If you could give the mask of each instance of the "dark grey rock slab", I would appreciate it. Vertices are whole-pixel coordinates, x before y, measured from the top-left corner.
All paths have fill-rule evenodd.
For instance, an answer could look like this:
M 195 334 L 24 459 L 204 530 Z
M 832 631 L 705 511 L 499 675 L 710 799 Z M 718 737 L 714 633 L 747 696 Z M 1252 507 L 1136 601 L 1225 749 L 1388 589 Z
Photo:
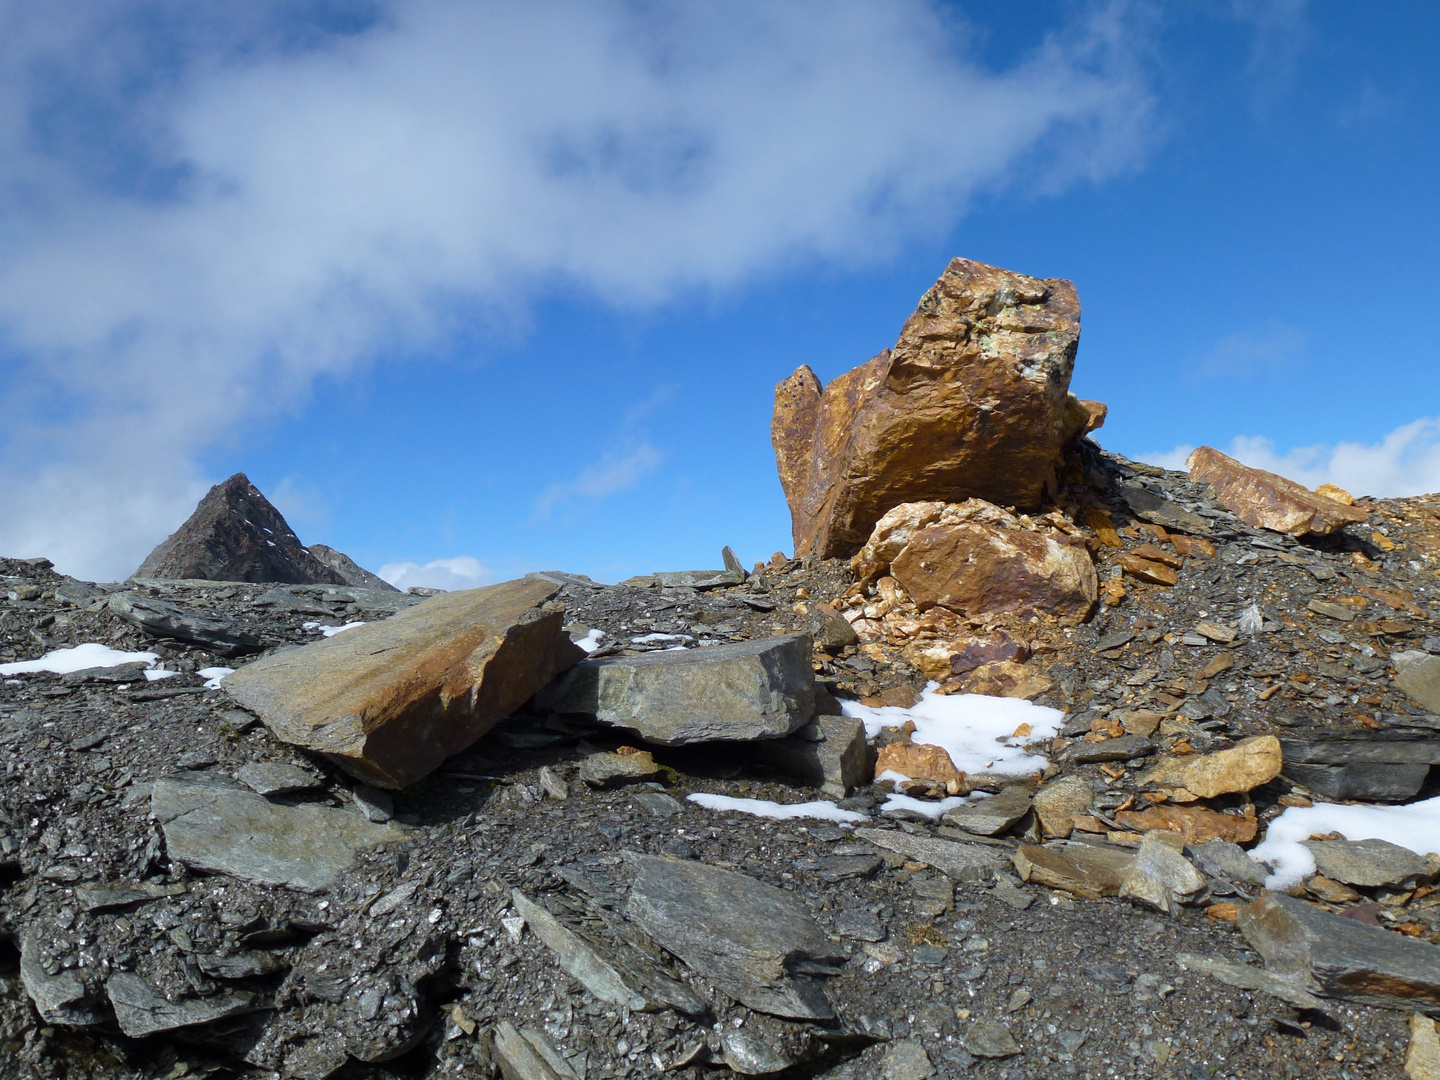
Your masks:
M 509 1020 L 498 1023 L 493 1034 L 493 1043 L 495 1060 L 505 1080 L 579 1080 L 578 1076 L 545 1035 L 537 1029 L 517 1029 Z
M 149 665 L 145 662 L 141 661 L 107 667 L 95 667 L 82 669 L 67 673 L 61 677 L 61 685 L 72 686 L 88 683 L 109 683 L 113 684 L 132 683 L 142 683 L 146 680 L 144 673 Z
M 989 878 L 995 870 L 1003 868 L 1002 850 L 978 844 L 951 841 L 913 835 L 896 829 L 875 829 L 863 828 L 856 830 L 856 836 L 878 846 L 927 864 L 958 881 L 976 881 Z
M 1306 989 L 1306 977 L 1302 974 L 1279 975 L 1261 968 L 1235 963 L 1221 958 L 1181 952 L 1175 959 L 1184 968 L 1200 972 L 1231 986 L 1241 989 L 1261 991 L 1297 1007 L 1329 1013 L 1325 1003 Z
M 49 1024 L 72 1026 L 89 1026 L 102 1023 L 106 1017 L 94 989 L 78 971 L 70 970 L 46 971 L 42 953 L 49 931 L 38 923 L 32 923 L 20 936 L 20 960 L 19 971 L 21 983 L 43 1021 Z
M 752 752 L 756 760 L 778 770 L 803 783 L 820 787 L 823 795 L 837 799 L 846 797 L 852 790 L 870 778 L 867 772 L 867 747 L 863 723 L 858 719 L 840 716 L 818 716 L 789 737 L 755 742 Z
M 1423 723 L 1387 726 L 1383 731 L 1329 734 L 1324 738 L 1281 738 L 1285 777 L 1328 799 L 1386 802 L 1406 801 L 1419 793 L 1433 765 L 1440 765 L 1440 734 Z
M 353 863 L 357 851 L 405 839 L 406 831 L 394 824 L 374 824 L 357 812 L 310 803 L 294 806 L 278 805 L 223 778 L 204 773 L 165 777 L 153 784 L 152 812 L 161 825 L 170 857 L 186 865 L 264 884 L 286 886 L 306 892 L 321 892 L 331 887 Z
M 130 972 L 117 972 L 107 979 L 105 985 L 117 1022 L 124 1034 L 132 1038 L 139 1038 L 158 1033 L 215 1021 L 255 1011 L 259 1008 L 256 996 L 247 992 L 230 992 L 207 997 L 191 997 L 172 1002 L 150 985 L 144 978 Z
M 258 651 L 266 645 L 260 638 L 232 624 L 202 616 L 166 601 L 129 592 L 111 594 L 108 605 L 115 615 L 153 636 L 181 640 L 200 645 L 221 656 L 235 656 Z
M 986 1058 L 1003 1058 L 1017 1055 L 1022 1052 L 1009 1029 L 1006 1025 L 998 1021 L 979 1020 L 971 1024 L 962 1039 L 962 1045 L 965 1050 L 977 1057 Z
M 1249 857 L 1245 850 L 1230 842 L 1217 839 L 1187 849 L 1186 853 L 1200 872 L 1213 881 L 1221 880 L 1239 884 L 1262 886 L 1268 875 L 1267 869 Z
M 793 864 L 793 870 L 799 874 L 832 884 L 844 880 L 869 878 L 885 864 L 877 855 L 841 855 L 798 860 Z
M 1430 713 L 1440 713 L 1440 657 L 1421 650 L 1409 650 L 1392 654 L 1391 661 L 1397 672 L 1394 682 L 1406 695 Z
M 645 1010 L 648 1003 L 645 997 L 625 980 L 621 973 L 551 913 L 532 901 L 516 888 L 512 893 L 512 902 L 516 911 L 525 921 L 537 938 L 554 953 L 560 967 L 599 1000 L 635 1011 Z
M 624 909 L 624 916 L 697 973 L 714 983 L 721 991 L 753 1009 L 788 1018 L 828 1020 L 834 1012 L 817 977 L 837 974 L 846 954 L 821 931 L 795 896 L 739 873 L 700 863 L 625 853 L 634 878 Z
M 261 795 L 268 796 L 323 788 L 323 781 L 310 772 L 289 764 L 270 762 L 251 762 L 242 766 L 236 771 L 235 778 L 242 784 Z
M 1263 959 L 1267 970 L 1279 975 L 1301 975 L 1310 980 L 1306 988 L 1325 996 L 1391 1008 L 1413 1009 L 1433 1016 L 1440 1015 L 1440 947 L 1336 915 L 1289 896 L 1268 891 L 1239 911 L 1238 926 L 1251 946 Z
M 1067 759 L 1077 764 L 1102 763 L 1150 756 L 1156 753 L 1158 744 L 1145 736 L 1130 734 L 1098 742 L 1078 742 L 1064 754 Z
M 163 885 L 147 885 L 113 884 L 111 885 L 81 886 L 75 892 L 77 904 L 85 911 L 103 911 L 129 907 L 164 898 L 183 894 L 186 888 L 181 884 Z
M 859 908 L 846 908 L 836 913 L 834 922 L 835 932 L 841 936 L 863 941 L 876 942 L 882 941 L 886 935 L 886 931 L 877 914 L 867 909 Z
M 1015 785 L 1004 789 L 998 794 L 956 807 L 944 815 L 944 820 L 947 824 L 978 835 L 994 836 L 1009 830 L 1030 812 L 1032 805 L 1032 792 L 1026 787 Z
M 887 1049 L 880 1063 L 880 1069 L 882 1080 L 924 1080 L 935 1075 L 935 1069 L 920 1039 L 903 1039 L 892 1043 Z
M 1318 872 L 1330 879 L 1361 888 L 1383 888 L 1399 890 L 1435 876 L 1440 866 L 1430 862 L 1406 848 L 1380 839 L 1366 839 L 1357 841 L 1339 840 L 1318 841 L 1310 840 L 1302 842 L 1314 857 Z
M 234 980 L 254 978 L 286 970 L 291 966 L 283 956 L 273 953 L 258 951 L 249 951 L 231 955 L 213 954 L 197 954 L 194 959 L 197 966 L 205 974 L 217 979 Z
M 581 662 L 560 676 L 536 696 L 535 707 L 542 711 L 591 715 L 606 724 L 636 731 L 643 739 L 668 746 L 707 741 L 771 739 L 786 736 L 810 720 L 814 701 L 811 638 L 804 633 L 784 636 L 701 648 L 605 658 Z
M 1137 483 L 1121 482 L 1117 487 L 1117 492 L 1135 514 L 1143 520 L 1160 525 L 1167 529 L 1204 536 L 1211 532 L 1211 526 L 1205 519 L 1178 506 L 1169 500 Z

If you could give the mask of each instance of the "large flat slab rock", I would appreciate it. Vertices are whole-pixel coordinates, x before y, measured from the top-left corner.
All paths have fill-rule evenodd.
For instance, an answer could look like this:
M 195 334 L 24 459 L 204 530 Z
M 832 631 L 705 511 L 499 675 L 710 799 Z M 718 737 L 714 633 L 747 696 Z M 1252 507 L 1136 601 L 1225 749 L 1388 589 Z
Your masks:
M 655 941 L 732 998 L 759 1011 L 793 1019 L 826 1020 L 835 1015 L 818 977 L 838 973 L 846 958 L 840 946 L 829 940 L 797 899 L 786 892 L 742 874 L 701 863 L 625 853 L 634 880 L 623 913 Z
M 866 781 L 867 747 L 863 722 L 853 718 L 840 716 L 819 716 L 788 738 L 763 740 L 756 743 L 753 752 L 756 759 L 809 785 L 820 787 L 827 798 L 843 799 L 856 787 Z
M 222 777 L 199 773 L 166 777 L 154 782 L 151 803 L 152 813 L 161 824 L 170 858 L 186 865 L 264 884 L 285 886 L 307 892 L 321 892 L 331 887 L 352 864 L 358 851 L 405 839 L 405 830 L 394 824 L 373 824 L 356 811 L 312 803 L 279 805 Z
M 177 639 L 197 644 L 221 656 L 235 656 L 258 652 L 266 643 L 250 632 L 225 621 L 208 618 L 164 600 L 147 597 L 131 592 L 118 592 L 109 596 L 108 607 L 114 614 L 152 636 Z
M 263 1006 L 257 1004 L 255 995 L 247 992 L 229 992 L 207 997 L 187 997 L 172 1002 L 140 976 L 127 972 L 116 972 L 106 980 L 105 988 L 115 1014 L 116 1021 L 124 1034 L 132 1038 L 141 1038 L 157 1033 L 210 1022 L 255 1011 Z
M 1067 392 L 1078 345 L 1080 308 L 1072 282 L 1056 279 L 1040 280 L 965 259 L 954 259 L 905 324 L 896 345 L 824 386 L 806 365 L 776 387 L 772 434 L 780 477 L 791 512 L 796 556 L 849 557 L 859 549 L 881 515 L 900 503 L 938 499 L 953 502 L 973 496 L 1006 506 L 1035 507 L 1063 446 L 1092 425 L 1093 414 Z
M 1291 535 L 1327 535 L 1347 525 L 1364 523 L 1370 519 L 1367 511 L 1319 494 L 1276 474 L 1249 467 L 1212 448 L 1203 446 L 1191 453 L 1186 462 L 1192 481 L 1212 486 L 1219 501 L 1249 525 Z
M 855 836 L 878 846 L 932 866 L 956 881 L 976 881 L 986 879 L 1003 866 L 1002 859 L 995 848 L 976 843 L 957 842 L 910 834 L 897 829 L 879 829 L 864 828 L 856 830 Z
M 1285 777 L 1328 799 L 1391 802 L 1406 801 L 1419 793 L 1433 765 L 1440 765 L 1440 732 L 1419 728 L 1350 732 L 1325 732 L 1319 737 L 1281 738 Z M 1391 661 L 1400 664 L 1398 657 L 1407 654 L 1394 654 Z
M 328 757 L 353 775 L 379 788 L 399 789 L 429 773 L 448 757 L 468 747 L 584 654 L 563 631 L 564 609 L 548 604 L 560 586 L 533 577 L 480 588 L 435 596 L 384 621 L 371 623 L 301 648 L 279 652 L 240 669 L 223 686 L 236 702 L 255 713 L 279 739 Z
M 1239 911 L 1238 925 L 1248 942 L 1263 959 L 1267 969 L 1279 975 L 1303 975 L 1321 995 L 1391 1008 L 1413 1009 L 1434 1016 L 1440 1015 L 1440 947 L 1332 914 L 1296 898 L 1268 891 Z
M 636 731 L 644 740 L 666 746 L 710 741 L 771 739 L 788 735 L 810 721 L 814 705 L 811 637 L 805 633 L 692 649 L 603 658 L 579 663 L 536 696 L 535 708 L 555 713 L 586 714 L 604 723 Z

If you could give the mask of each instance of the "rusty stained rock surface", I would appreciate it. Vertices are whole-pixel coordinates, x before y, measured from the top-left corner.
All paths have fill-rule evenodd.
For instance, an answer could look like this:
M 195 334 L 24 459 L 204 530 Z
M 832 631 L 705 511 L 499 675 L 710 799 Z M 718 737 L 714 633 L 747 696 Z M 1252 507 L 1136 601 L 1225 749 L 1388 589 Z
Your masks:
M 954 259 L 905 324 L 896 345 L 824 386 L 806 365 L 777 386 L 771 432 L 781 480 L 790 508 L 796 556 L 848 557 L 858 550 L 881 515 L 899 503 L 931 499 L 957 501 L 971 496 L 1026 509 L 1039 504 L 1065 444 L 1104 420 L 1099 403 L 1081 404 L 1068 390 L 1079 338 L 1080 310 L 1073 283 L 1059 279 L 1040 280 L 965 259 Z
M 329 757 L 352 775 L 382 788 L 401 788 L 429 773 L 448 757 L 466 748 L 585 654 L 562 631 L 563 607 L 547 605 L 560 586 L 537 578 L 530 578 L 434 597 L 381 623 L 371 623 L 299 649 L 281 651 L 243 668 L 226 681 L 225 690 L 239 704 L 252 711 L 282 740 Z
M 1202 446 L 1193 452 L 1185 461 L 1193 481 L 1211 485 L 1221 503 L 1249 525 L 1295 536 L 1310 535 L 1326 536 L 1347 525 L 1366 523 L 1369 519 L 1369 511 L 1311 491 L 1295 482 L 1273 473 L 1249 467 L 1212 448 Z

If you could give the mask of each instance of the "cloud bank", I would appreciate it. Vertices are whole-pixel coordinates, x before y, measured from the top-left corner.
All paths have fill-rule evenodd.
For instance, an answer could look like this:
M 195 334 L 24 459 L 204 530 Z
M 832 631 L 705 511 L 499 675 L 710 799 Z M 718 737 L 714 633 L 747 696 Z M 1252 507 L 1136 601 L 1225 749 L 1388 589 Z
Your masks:
M 887 257 L 909 238 L 953 225 L 975 194 L 1019 182 L 1048 191 L 1132 168 L 1145 147 L 1151 107 L 1124 4 L 1094 7 L 1010 69 L 993 71 L 966 50 L 967 28 L 932 0 L 810 0 L 660 5 L 608 0 L 364 0 L 262 0 L 246 5 L 176 4 L 167 0 L 82 0 L 57 6 L 0 0 L 0 488 L 7 492 L 0 552 L 51 555 L 65 570 L 93 578 L 124 574 L 186 514 L 208 483 L 196 456 L 241 441 L 251 425 L 302 409 L 311 383 L 387 356 L 443 346 L 451 333 L 487 316 L 509 318 L 546 290 L 573 289 L 610 304 L 645 307 L 694 289 L 726 289 L 819 259 L 848 265 Z
M 495 574 L 478 560 L 469 555 L 435 560 L 422 565 L 411 561 L 384 564 L 378 572 L 378 576 L 403 591 L 413 586 L 443 589 L 449 591 L 477 588 L 495 582 Z
M 1260 436 L 1237 437 L 1223 450 L 1247 465 L 1275 472 L 1312 488 L 1329 481 L 1358 496 L 1399 497 L 1440 491 L 1440 418 L 1426 418 L 1398 427 L 1375 444 L 1344 442 L 1332 445 L 1320 444 L 1279 453 L 1272 440 Z M 1186 458 L 1196 447 L 1184 444 L 1169 451 L 1146 455 L 1141 458 L 1169 468 L 1183 469 Z

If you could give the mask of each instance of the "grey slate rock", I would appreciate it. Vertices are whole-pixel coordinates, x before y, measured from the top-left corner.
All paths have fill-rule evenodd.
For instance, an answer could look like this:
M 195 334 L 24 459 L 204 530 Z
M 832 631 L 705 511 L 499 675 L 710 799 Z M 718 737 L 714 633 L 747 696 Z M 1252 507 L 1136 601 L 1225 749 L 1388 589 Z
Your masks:
M 828 883 L 834 883 L 845 880 L 869 878 L 885 864 L 878 856 L 862 855 L 838 855 L 796 861 L 793 866 L 794 872 Z
M 497 1024 L 493 1035 L 494 1057 L 505 1080 L 578 1080 L 577 1075 L 554 1046 L 542 1032 L 528 1028 L 521 1031 L 508 1020 Z
M 1016 1055 L 1022 1052 L 1006 1025 L 997 1021 L 980 1020 L 971 1024 L 961 1042 L 965 1050 L 977 1057 L 988 1058 L 1002 1058 Z
M 324 784 L 318 777 L 298 767 L 282 763 L 260 762 L 250 762 L 240 767 L 235 774 L 236 779 L 250 789 L 263 796 L 279 795 L 300 791 L 323 788 Z
M 1431 713 L 1440 713 L 1440 657 L 1417 649 L 1391 654 L 1391 661 L 1397 672 L 1393 682 L 1422 708 Z
M 1301 974 L 1279 975 L 1261 968 L 1236 963 L 1219 958 L 1181 952 L 1175 959 L 1185 968 L 1203 973 L 1228 985 L 1241 989 L 1261 991 L 1297 1007 L 1329 1013 L 1325 1003 L 1307 990 L 1305 976 Z
M 1301 843 L 1314 856 L 1318 872 L 1324 876 L 1348 885 L 1369 888 L 1401 889 L 1432 878 L 1440 868 L 1406 848 L 1377 838 L 1356 841 L 1340 840 L 1322 841 L 1308 840 Z M 1440 837 L 1435 845 L 1440 848 Z
M 882 1080 L 926 1080 L 935 1074 L 934 1067 L 919 1039 L 905 1039 L 896 1041 L 890 1045 L 880 1063 Z
M 1285 777 L 1328 799 L 1391 802 L 1406 801 L 1419 793 L 1433 765 L 1440 765 L 1440 735 L 1423 724 L 1395 726 L 1376 732 L 1329 734 L 1324 738 L 1281 738 Z
M 389 591 L 399 593 L 400 591 L 383 579 L 359 566 L 348 555 L 322 544 L 312 544 L 307 549 L 308 553 L 343 579 L 346 584 L 354 587 L 377 591 Z
M 1249 943 L 1263 959 L 1267 970 L 1282 976 L 1299 975 L 1311 980 L 1306 987 L 1324 996 L 1391 1008 L 1413 1009 L 1440 1017 L 1440 946 L 1415 940 L 1330 913 L 1287 895 L 1266 891 L 1254 903 L 1241 908 L 1237 925 Z
M 1135 858 L 1122 883 L 1118 895 L 1122 898 L 1165 914 L 1171 914 L 1180 905 L 1196 903 L 1207 891 L 1206 879 L 1182 854 L 1177 843 L 1169 839 L 1165 833 L 1157 830 L 1144 834 Z
M 1120 482 L 1117 486 L 1117 492 L 1135 514 L 1143 520 L 1177 531 L 1203 536 L 1211 533 L 1211 526 L 1205 519 L 1181 507 L 1137 483 Z
M 821 793 L 829 798 L 841 799 L 869 779 L 867 768 L 867 747 L 863 722 L 854 718 L 839 716 L 819 716 L 786 738 L 760 740 L 753 745 L 752 752 L 755 759 L 803 783 L 821 788 Z
M 515 909 L 524 919 L 536 937 L 554 953 L 561 968 L 599 1000 L 635 1011 L 644 1010 L 648 1004 L 644 996 L 627 983 L 620 973 L 577 935 L 564 926 L 557 918 L 533 902 L 516 888 L 512 893 L 512 902 Z
M 45 971 L 41 959 L 42 947 L 49 931 L 37 922 L 32 922 L 20 936 L 20 981 L 42 1019 L 45 1023 L 72 1026 L 87 1026 L 103 1023 L 105 1015 L 92 989 L 76 970 L 63 970 L 53 975 Z
M 535 697 L 535 708 L 541 712 L 587 714 L 606 724 L 636 731 L 644 740 L 668 746 L 718 740 L 747 740 L 777 738 L 791 733 L 811 719 L 814 697 L 810 636 L 803 633 L 689 650 L 667 651 L 583 661 L 562 674 Z
M 944 815 L 944 820 L 947 824 L 978 835 L 995 836 L 1008 830 L 1021 820 L 1032 808 L 1032 793 L 1027 787 L 1015 785 L 1004 789 L 999 794 L 954 808 Z
M 209 774 L 164 777 L 153 784 L 152 813 L 161 824 L 170 858 L 186 865 L 268 885 L 281 885 L 308 892 L 325 892 L 352 865 L 357 851 L 404 839 L 406 832 L 394 824 L 376 825 L 355 812 L 312 803 L 295 806 L 280 806 L 225 779 Z
M 794 1019 L 829 1020 L 835 1014 L 817 977 L 838 973 L 846 958 L 844 952 L 827 938 L 794 896 L 745 875 L 696 862 L 660 858 L 627 852 L 625 856 L 635 877 L 623 911 L 627 919 L 727 995 L 756 1010 Z
M 866 909 L 854 908 L 845 908 L 835 914 L 834 924 L 836 933 L 842 936 L 862 941 L 877 942 L 885 938 L 886 932 L 879 919 L 877 914 Z
M 1076 764 L 1087 764 L 1117 761 L 1150 756 L 1156 753 L 1157 747 L 1153 740 L 1141 735 L 1129 734 L 1098 742 L 1078 742 L 1066 752 L 1065 757 Z
M 194 643 L 222 656 L 234 656 L 259 651 L 266 644 L 256 636 L 230 624 L 195 614 L 167 601 L 142 596 L 132 592 L 121 592 L 110 595 L 109 608 L 114 614 L 152 636 L 177 639 Z
M 990 878 L 995 870 L 1003 868 L 1004 864 L 996 849 L 981 845 L 950 841 L 912 835 L 896 829 L 877 829 L 864 828 L 856 830 L 855 835 L 880 847 L 928 864 L 956 881 L 978 881 Z
M 145 682 L 145 671 L 148 665 L 144 661 L 107 667 L 97 667 L 82 669 L 67 673 L 61 677 L 61 685 L 72 686 L 90 683 L 128 684 Z
M 121 1030 L 130 1038 L 142 1038 L 149 1035 L 210 1022 L 255 1011 L 259 1008 L 254 995 L 246 992 L 235 992 L 206 997 L 192 997 L 173 1002 L 157 991 L 143 977 L 127 972 L 117 972 L 106 979 L 105 988 Z
M 1219 880 L 1262 887 L 1268 875 L 1266 868 L 1249 857 L 1245 850 L 1231 842 L 1215 839 L 1188 849 L 1186 853 L 1195 865 L 1205 876 L 1213 881 Z

